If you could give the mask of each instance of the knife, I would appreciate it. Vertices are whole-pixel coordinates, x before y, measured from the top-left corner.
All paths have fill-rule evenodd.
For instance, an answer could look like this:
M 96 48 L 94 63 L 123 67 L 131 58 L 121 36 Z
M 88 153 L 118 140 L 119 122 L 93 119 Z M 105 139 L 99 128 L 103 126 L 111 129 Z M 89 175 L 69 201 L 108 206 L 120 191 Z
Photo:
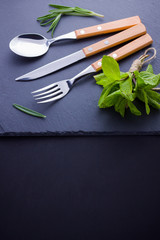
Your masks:
M 84 48 L 83 49 L 76 52 L 65 57 L 59 59 L 34 70 L 15 79 L 16 81 L 21 80 L 25 81 L 26 80 L 31 80 L 39 78 L 54 72 L 58 70 L 76 62 L 80 60 L 88 57 L 105 50 L 133 39 L 146 33 L 146 29 L 144 25 L 141 23 L 137 25 L 136 25 L 113 36 L 105 39 L 89 46 Z

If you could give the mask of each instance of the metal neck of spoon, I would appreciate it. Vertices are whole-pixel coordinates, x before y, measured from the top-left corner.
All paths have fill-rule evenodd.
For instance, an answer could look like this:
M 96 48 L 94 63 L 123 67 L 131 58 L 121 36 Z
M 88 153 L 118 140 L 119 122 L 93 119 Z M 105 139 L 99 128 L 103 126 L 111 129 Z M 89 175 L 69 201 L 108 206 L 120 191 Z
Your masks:
M 48 44 L 50 45 L 55 42 L 57 41 L 71 39 L 76 39 L 76 35 L 74 30 L 73 32 L 68 33 L 57 37 L 56 38 L 48 39 Z

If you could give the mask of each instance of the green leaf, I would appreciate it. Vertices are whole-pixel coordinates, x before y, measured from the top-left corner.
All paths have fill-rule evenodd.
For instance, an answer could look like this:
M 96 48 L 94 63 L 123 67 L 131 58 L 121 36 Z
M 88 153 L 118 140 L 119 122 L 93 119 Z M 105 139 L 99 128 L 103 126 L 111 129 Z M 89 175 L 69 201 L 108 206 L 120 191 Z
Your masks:
M 136 93 L 126 94 L 122 92 L 121 91 L 122 96 L 126 99 L 133 102 L 134 101 L 136 97 Z
M 121 80 L 125 80 L 129 78 L 130 76 L 130 79 L 132 75 L 130 75 L 132 74 L 128 72 L 124 73 L 120 72 L 120 74 Z
M 90 13 L 91 11 L 87 9 L 84 9 L 79 7 L 75 7 L 74 10 L 75 11 L 82 13 Z
M 136 95 L 139 100 L 144 102 L 144 96 L 141 89 L 140 89 L 136 91 Z
M 133 88 L 132 87 L 133 83 L 132 85 L 132 79 L 133 78 L 129 77 L 127 79 L 120 82 L 120 89 L 124 98 L 128 99 L 126 100 L 134 101 L 135 97 L 136 97 L 136 93 L 132 93 Z
M 105 54 L 102 59 L 102 69 L 107 78 L 115 80 L 119 80 L 121 79 L 120 68 L 119 70 L 119 65 L 115 59 L 109 56 L 105 56 Z
M 71 7 L 60 5 L 52 4 L 50 4 L 48 5 L 54 8 L 61 9 L 66 9 L 71 8 Z
M 153 68 L 151 64 L 149 64 L 146 70 L 146 72 L 149 72 L 153 74 Z
M 130 95 L 132 92 L 132 80 L 130 77 L 125 80 L 121 81 L 120 86 L 120 90 L 127 95 Z
M 149 72 L 144 71 L 140 72 L 136 77 L 137 85 L 138 88 L 145 88 L 150 89 L 158 85 L 160 80 L 160 76 L 158 75 L 153 74 Z
M 143 91 L 142 89 L 142 91 L 144 98 L 145 105 L 146 111 L 146 112 L 149 116 L 150 110 L 150 108 L 148 104 L 148 99 L 147 94 L 144 89 Z
M 151 98 L 158 102 L 159 104 L 160 102 L 160 94 L 152 90 L 146 90 L 147 95 Z
M 122 75 L 127 74 L 124 72 L 120 71 L 120 74 L 122 78 Z
M 96 84 L 101 85 L 104 87 L 105 87 L 110 84 L 114 82 L 115 80 L 111 78 L 107 78 L 105 74 L 103 72 L 101 73 L 94 76 L 94 77 L 96 81 Z M 128 73 L 126 73 L 120 72 L 121 78 L 124 79 L 122 78 L 127 78 L 128 77 Z
M 42 26 L 44 26 L 49 24 L 54 21 L 52 20 L 54 19 L 51 20 L 44 23 L 43 21 L 39 24 Z
M 115 110 L 115 111 L 119 112 L 122 117 L 124 117 L 126 106 L 127 102 L 126 98 L 125 100 L 122 96 L 119 96 L 114 106 Z
M 46 21 L 50 19 L 54 19 L 58 14 L 50 14 L 46 15 L 43 15 L 45 16 L 39 17 L 38 16 L 37 21 Z
M 58 9 L 50 10 L 48 11 L 55 14 L 59 13 L 58 14 L 60 13 L 63 14 L 64 13 L 65 14 L 70 13 L 74 11 L 74 8 L 70 8 L 66 9 Z
M 42 118 L 46 118 L 46 116 L 40 113 L 33 110 L 27 108 L 23 106 L 17 104 L 13 104 L 13 108 L 14 107 L 19 110 L 27 114 L 37 117 Z
M 75 12 L 71 12 L 66 14 L 64 13 L 63 15 L 76 16 L 86 17 L 87 16 L 92 16 L 89 14 L 83 14 Z
M 94 76 L 95 81 L 96 79 L 96 84 L 101 85 L 104 87 L 107 85 L 109 84 L 107 84 L 108 80 L 107 82 L 108 79 L 105 75 L 104 73 L 101 73 Z
M 84 16 L 92 16 L 105 17 L 102 15 L 89 10 L 77 7 L 70 7 L 58 5 L 50 4 L 48 5 L 57 9 L 49 10 L 49 12 L 60 13 L 64 13 L 65 15 L 69 13 L 69 15 Z
M 104 15 L 99 14 L 89 10 L 77 7 L 76 8 L 75 6 L 74 11 L 79 13 L 84 14 L 87 16 L 93 16 L 104 17 Z
M 98 105 L 100 108 L 104 108 L 104 103 L 107 96 L 108 96 L 115 84 L 116 83 L 113 83 L 105 87 L 104 88 L 102 92 L 99 100 Z
M 113 106 L 116 102 L 118 98 L 121 94 L 120 90 L 116 90 L 118 91 L 115 91 L 112 93 L 108 95 L 109 94 L 104 93 L 103 97 L 103 101 L 102 99 L 99 100 L 99 104 L 98 104 L 100 108 L 105 108 Z
M 127 102 L 129 108 L 132 114 L 133 113 L 135 115 L 140 116 L 141 114 L 141 113 L 134 104 L 130 101 Z
M 146 91 L 145 89 L 146 94 L 147 92 L 148 104 L 157 109 L 160 109 L 159 99 L 158 92 L 156 95 L 156 92 L 151 91 L 153 90 L 148 90 Z M 138 90 L 137 92 L 137 96 L 141 101 L 145 102 L 144 95 L 142 91 L 143 90 Z
M 49 29 L 48 32 L 52 29 L 51 35 L 52 35 L 53 38 L 53 33 L 58 23 L 59 22 L 62 15 L 63 14 L 59 14 L 54 20 Z
M 96 81 L 96 84 L 101 85 L 104 87 L 105 87 L 110 84 L 114 82 L 115 82 L 115 80 L 111 78 L 107 78 L 104 73 L 101 73 L 95 76 L 94 77 Z
M 148 103 L 153 107 L 157 109 L 160 109 L 160 104 L 155 100 L 148 96 Z
M 49 6 L 53 7 L 55 9 L 49 10 L 49 13 L 51 13 L 37 18 L 37 21 L 40 21 L 40 25 L 43 26 L 47 25 L 51 23 L 52 23 L 48 31 L 48 32 L 51 31 L 51 34 L 53 38 L 53 33 L 58 23 L 59 22 L 62 15 L 66 15 L 83 16 L 92 16 L 105 17 L 102 15 L 89 10 L 77 7 L 71 7 L 60 5 L 53 4 L 49 4 Z

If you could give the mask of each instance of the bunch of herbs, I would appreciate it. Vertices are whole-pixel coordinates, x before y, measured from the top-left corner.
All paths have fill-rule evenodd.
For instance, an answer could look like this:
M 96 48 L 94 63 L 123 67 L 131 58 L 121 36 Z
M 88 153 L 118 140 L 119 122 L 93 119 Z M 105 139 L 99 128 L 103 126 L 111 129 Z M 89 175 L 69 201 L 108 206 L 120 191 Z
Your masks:
M 124 117 L 126 108 L 129 108 L 132 113 L 138 116 L 141 116 L 141 111 L 136 107 L 135 103 L 135 99 L 139 99 L 141 101 L 145 103 L 146 114 L 150 114 L 150 106 L 157 109 L 160 109 L 160 94 L 153 89 L 160 83 L 160 74 L 156 75 L 153 72 L 153 68 L 150 63 L 145 71 L 134 71 L 133 73 L 129 72 L 124 73 L 120 71 L 119 65 L 117 61 L 113 58 L 109 56 L 103 56 L 102 61 L 102 70 L 103 72 L 95 76 L 96 83 L 103 86 L 103 90 L 99 100 L 98 105 L 101 108 L 105 108 L 114 107 L 115 111 L 121 114 L 122 117 Z

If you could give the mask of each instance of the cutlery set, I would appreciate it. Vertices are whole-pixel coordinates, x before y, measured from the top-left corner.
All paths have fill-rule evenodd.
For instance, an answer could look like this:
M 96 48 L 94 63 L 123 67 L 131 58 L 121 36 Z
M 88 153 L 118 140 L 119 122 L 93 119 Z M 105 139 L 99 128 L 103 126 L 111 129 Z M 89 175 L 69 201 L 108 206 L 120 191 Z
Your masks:
M 67 39 L 80 39 L 108 33 L 116 32 L 121 31 L 115 34 L 114 35 L 89 46 L 83 48 L 76 52 L 52 62 L 38 68 L 15 79 L 23 81 L 33 80 L 44 76 L 54 72 L 72 64 L 78 61 L 96 54 L 123 43 L 130 42 L 108 55 L 112 57 L 118 61 L 130 55 L 151 44 L 153 41 L 151 37 L 147 32 L 145 27 L 138 16 L 132 17 L 123 19 L 94 26 L 77 30 L 52 39 L 47 39 L 41 35 L 35 34 L 23 34 L 18 36 L 11 40 L 10 45 L 10 49 L 15 53 L 21 56 L 30 57 L 36 57 L 45 54 L 48 50 L 50 45 L 56 41 Z M 102 67 L 102 59 L 99 59 L 81 72 L 75 76 L 70 79 L 63 80 L 49 85 L 45 87 L 32 92 L 33 95 L 38 102 L 36 103 L 45 103 L 54 101 L 64 97 L 70 90 L 76 81 L 80 79 L 83 76 L 92 73 L 100 71 Z

